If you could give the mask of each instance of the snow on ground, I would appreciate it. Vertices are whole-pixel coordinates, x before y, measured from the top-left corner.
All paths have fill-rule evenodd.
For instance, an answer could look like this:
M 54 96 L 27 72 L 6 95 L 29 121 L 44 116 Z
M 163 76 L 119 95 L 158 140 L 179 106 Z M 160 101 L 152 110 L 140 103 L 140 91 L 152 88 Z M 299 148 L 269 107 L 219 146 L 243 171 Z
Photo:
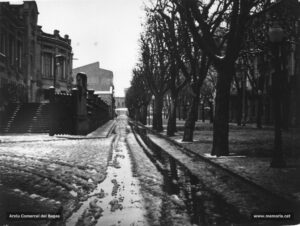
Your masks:
M 130 129 L 128 128 L 129 133 L 127 137 L 127 142 L 131 151 L 134 164 L 134 170 L 139 179 L 141 186 L 141 191 L 145 201 L 145 206 L 147 210 L 148 214 L 147 216 L 151 225 L 187 225 L 185 226 L 191 225 L 190 218 L 187 214 L 186 206 L 183 204 L 182 200 L 179 199 L 177 195 L 166 194 L 163 190 L 164 182 L 164 178 L 154 165 L 146 155 L 141 147 L 140 147 Z
M 10 205 L 1 205 L 4 212 L 10 211 L 12 207 L 16 210 L 21 211 L 25 210 L 28 211 L 32 210 L 32 205 L 44 205 L 44 210 L 62 210 L 63 216 L 67 217 L 74 209 L 78 208 L 79 201 L 87 199 L 88 193 L 92 191 L 100 181 L 104 180 L 106 173 L 107 163 L 113 138 L 112 136 L 106 139 L 92 140 L 59 140 L 43 142 L 42 141 L 9 143 L 2 143 L 0 147 L 0 183 L 11 195 Z M 30 198 L 32 202 L 25 202 L 20 206 L 15 196 L 24 196 L 24 199 Z

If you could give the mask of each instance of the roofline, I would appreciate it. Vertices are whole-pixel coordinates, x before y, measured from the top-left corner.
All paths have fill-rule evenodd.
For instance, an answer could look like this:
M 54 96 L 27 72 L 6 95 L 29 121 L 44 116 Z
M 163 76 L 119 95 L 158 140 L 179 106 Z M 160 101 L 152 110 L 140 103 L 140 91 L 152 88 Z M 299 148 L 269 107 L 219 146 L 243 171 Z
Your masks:
M 89 66 L 95 64 L 99 64 L 100 65 L 99 61 L 96 62 L 84 65 L 74 68 L 72 69 L 74 70 L 79 69 L 83 67 Z

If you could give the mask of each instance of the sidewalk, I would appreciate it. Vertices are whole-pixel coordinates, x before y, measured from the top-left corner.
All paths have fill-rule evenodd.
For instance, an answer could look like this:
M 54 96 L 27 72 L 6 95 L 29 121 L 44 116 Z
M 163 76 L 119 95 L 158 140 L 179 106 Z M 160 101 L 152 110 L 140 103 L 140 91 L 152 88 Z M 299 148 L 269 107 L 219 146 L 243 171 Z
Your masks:
M 164 140 L 154 135 L 150 138 L 164 149 L 170 149 L 174 143 L 191 150 L 217 164 L 247 179 L 269 191 L 269 192 L 293 201 L 300 204 L 300 178 L 299 176 L 300 164 L 299 142 L 296 138 L 298 134 L 283 134 L 284 144 L 283 148 L 287 156 L 285 159 L 287 164 L 287 168 L 278 169 L 270 168 L 271 154 L 273 143 L 273 131 L 269 129 L 258 130 L 251 126 L 241 127 L 234 129 L 234 125 L 231 125 L 229 140 L 230 156 L 216 157 L 210 155 L 212 144 L 212 132 L 209 123 L 203 123 L 201 128 L 201 123 L 197 123 L 197 127 L 203 129 L 195 131 L 194 136 L 194 142 L 182 142 L 183 131 L 177 132 L 175 136 L 170 138 L 165 135 L 166 131 L 159 134 L 164 136 Z
M 115 120 L 110 120 L 92 132 L 86 135 L 87 136 L 81 135 L 58 135 L 55 137 L 59 138 L 74 139 L 91 139 L 106 138 L 110 135 L 114 128 L 115 128 L 116 122 Z
M 109 121 L 102 126 L 97 129 L 89 134 L 86 136 L 90 138 L 92 137 L 93 138 L 104 138 L 108 137 L 115 127 L 116 126 L 116 122 L 115 120 L 111 120 Z
M 53 141 L 67 139 L 88 139 L 105 138 L 109 136 L 115 126 L 115 120 L 111 120 L 106 123 L 94 131 L 85 136 L 81 135 L 59 135 L 51 136 L 50 137 L 48 133 L 36 133 L 14 134 L 1 134 L 0 137 L 0 144 L 4 143 L 8 143 L 29 142 L 49 141 Z

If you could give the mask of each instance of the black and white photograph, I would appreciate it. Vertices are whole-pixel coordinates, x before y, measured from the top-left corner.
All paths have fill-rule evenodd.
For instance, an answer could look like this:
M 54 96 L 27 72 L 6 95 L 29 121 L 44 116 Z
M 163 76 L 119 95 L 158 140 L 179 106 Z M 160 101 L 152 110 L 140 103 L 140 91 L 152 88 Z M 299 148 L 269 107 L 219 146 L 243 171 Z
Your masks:
M 300 225 L 300 0 L 0 0 L 0 226 L 255 226 L 281 226 Z

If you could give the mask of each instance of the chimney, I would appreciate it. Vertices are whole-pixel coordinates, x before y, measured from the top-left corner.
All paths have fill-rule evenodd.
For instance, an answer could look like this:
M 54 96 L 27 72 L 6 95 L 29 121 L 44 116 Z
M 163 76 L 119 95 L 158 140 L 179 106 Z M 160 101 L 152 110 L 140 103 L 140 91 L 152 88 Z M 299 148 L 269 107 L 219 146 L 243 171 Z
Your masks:
M 54 34 L 55 36 L 59 36 L 59 30 L 54 30 Z

